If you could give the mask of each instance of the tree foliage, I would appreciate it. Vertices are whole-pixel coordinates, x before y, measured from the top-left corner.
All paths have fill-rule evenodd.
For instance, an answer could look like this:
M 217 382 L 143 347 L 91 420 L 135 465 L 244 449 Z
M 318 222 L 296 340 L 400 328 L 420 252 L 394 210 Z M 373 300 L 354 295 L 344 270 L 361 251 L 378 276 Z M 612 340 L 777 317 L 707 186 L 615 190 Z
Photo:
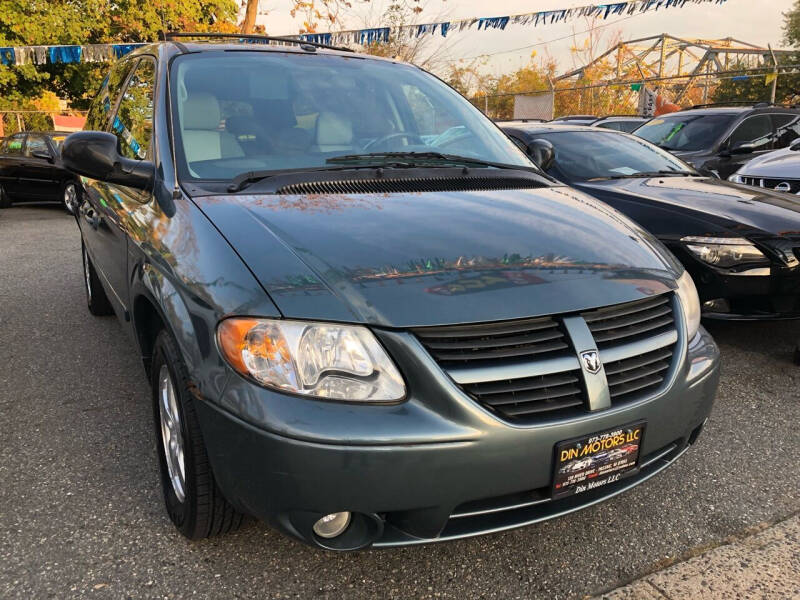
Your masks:
M 784 24 L 783 28 L 784 34 L 784 42 L 789 45 L 795 47 L 800 47 L 800 0 L 795 0 L 793 8 L 789 11 L 783 14 L 784 18 Z
M 114 0 L 0 0 L 0 46 L 144 42 L 157 40 L 160 32 L 173 30 L 196 31 L 236 31 L 236 18 L 239 6 L 235 0 Z M 108 68 L 108 64 L 96 63 L 58 64 L 7 66 L 0 66 L 0 108 L 35 110 L 36 100 L 49 93 L 68 100 L 73 108 L 85 108 Z

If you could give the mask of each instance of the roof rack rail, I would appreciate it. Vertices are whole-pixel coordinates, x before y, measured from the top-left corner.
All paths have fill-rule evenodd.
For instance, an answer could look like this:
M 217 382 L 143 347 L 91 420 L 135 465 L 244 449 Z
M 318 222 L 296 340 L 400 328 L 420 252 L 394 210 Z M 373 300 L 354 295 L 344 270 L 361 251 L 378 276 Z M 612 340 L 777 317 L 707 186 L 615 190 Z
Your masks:
M 304 45 L 333 50 L 349 52 L 354 52 L 352 49 L 344 47 L 338 47 L 326 44 L 289 37 L 271 36 L 252 34 L 226 33 L 190 32 L 164 32 L 164 41 L 176 41 L 180 39 L 191 38 L 227 39 L 240 40 L 252 40 L 268 42 L 274 42 L 291 43 L 303 46 Z

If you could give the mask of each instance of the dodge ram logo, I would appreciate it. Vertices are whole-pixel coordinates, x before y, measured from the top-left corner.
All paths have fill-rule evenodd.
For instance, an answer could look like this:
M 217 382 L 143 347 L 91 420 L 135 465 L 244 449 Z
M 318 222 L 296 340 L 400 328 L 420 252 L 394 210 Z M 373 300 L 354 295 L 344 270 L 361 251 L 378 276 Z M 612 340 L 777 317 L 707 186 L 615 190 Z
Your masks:
M 598 352 L 594 350 L 590 351 L 581 352 L 581 360 L 582 360 L 584 369 L 591 374 L 596 374 L 600 369 L 602 365 L 601 364 Z

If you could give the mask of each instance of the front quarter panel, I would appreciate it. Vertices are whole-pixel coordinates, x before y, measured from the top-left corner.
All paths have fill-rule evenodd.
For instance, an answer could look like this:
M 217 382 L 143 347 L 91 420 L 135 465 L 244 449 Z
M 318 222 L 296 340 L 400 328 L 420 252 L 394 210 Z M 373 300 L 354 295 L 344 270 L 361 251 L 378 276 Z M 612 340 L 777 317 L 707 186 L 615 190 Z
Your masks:
M 128 261 L 130 277 L 130 303 L 133 308 L 133 323 L 141 340 L 143 322 L 137 322 L 137 306 L 146 299 L 154 306 L 176 339 L 193 380 L 204 397 L 219 398 L 226 376 L 223 360 L 216 349 L 215 338 L 216 324 L 224 317 L 236 314 L 279 317 L 280 313 L 240 259 L 200 210 L 187 198 L 174 201 L 174 215 L 168 216 L 155 200 L 126 215 L 129 236 Z

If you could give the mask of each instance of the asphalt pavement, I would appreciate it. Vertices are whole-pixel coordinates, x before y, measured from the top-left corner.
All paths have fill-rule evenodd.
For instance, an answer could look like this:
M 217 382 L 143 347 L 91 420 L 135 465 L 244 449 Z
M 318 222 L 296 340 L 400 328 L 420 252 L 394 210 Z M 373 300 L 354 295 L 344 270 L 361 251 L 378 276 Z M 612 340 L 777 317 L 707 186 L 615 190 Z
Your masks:
M 96 597 L 101 598 L 485 598 L 577 598 L 599 594 L 644 577 L 671 562 L 701 553 L 746 530 L 787 519 L 800 511 L 800 368 L 792 365 L 792 350 L 800 334 L 800 322 L 707 324 L 723 351 L 723 377 L 715 409 L 698 444 L 670 469 L 628 493 L 564 518 L 506 533 L 441 544 L 340 555 L 314 550 L 284 537 L 260 523 L 252 523 L 235 534 L 191 543 L 175 532 L 162 508 L 156 465 L 155 436 L 147 383 L 133 344 L 113 317 L 93 318 L 85 308 L 78 231 L 74 220 L 57 206 L 20 206 L 0 211 L 0 598 Z

